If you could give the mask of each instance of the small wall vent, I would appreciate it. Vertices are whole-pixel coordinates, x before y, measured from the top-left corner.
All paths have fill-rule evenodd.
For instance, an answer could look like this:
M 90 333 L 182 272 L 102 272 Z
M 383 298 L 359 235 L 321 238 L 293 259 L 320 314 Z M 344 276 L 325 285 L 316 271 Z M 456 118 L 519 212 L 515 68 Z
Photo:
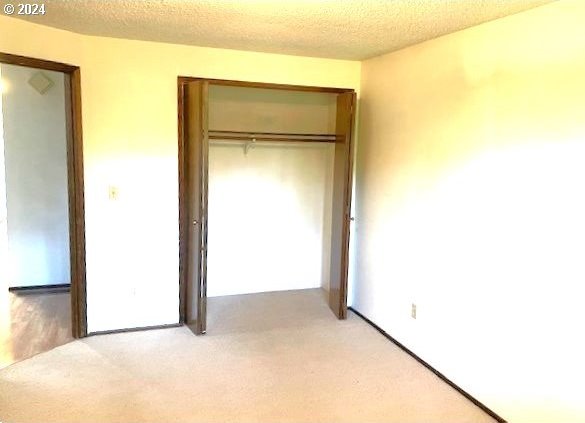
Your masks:
M 36 91 L 43 95 L 53 86 L 54 82 L 46 75 L 44 73 L 39 71 L 32 75 L 28 82 Z

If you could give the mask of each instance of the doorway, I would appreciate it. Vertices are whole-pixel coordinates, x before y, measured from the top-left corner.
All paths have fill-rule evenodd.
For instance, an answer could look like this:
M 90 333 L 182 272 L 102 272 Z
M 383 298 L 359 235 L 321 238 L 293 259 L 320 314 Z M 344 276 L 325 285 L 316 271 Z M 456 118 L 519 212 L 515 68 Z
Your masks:
M 85 251 L 82 142 L 81 134 L 80 75 L 79 67 L 60 63 L 0 53 L 1 101 L 0 160 L 0 310 L 3 324 L 0 328 L 0 367 L 87 335 L 85 285 Z
M 343 320 L 347 313 L 347 283 L 351 186 L 352 142 L 355 102 L 355 90 L 241 82 L 178 77 L 179 112 L 180 322 L 187 324 L 196 335 L 207 332 L 208 299 L 225 310 L 235 304 L 257 304 L 257 298 L 266 298 L 268 302 L 288 301 L 302 303 L 295 291 L 319 289 L 334 316 Z M 275 291 L 290 291 L 291 297 L 265 294 Z M 307 293 L 307 301 L 315 301 L 315 293 Z M 217 322 L 214 311 L 210 324 Z

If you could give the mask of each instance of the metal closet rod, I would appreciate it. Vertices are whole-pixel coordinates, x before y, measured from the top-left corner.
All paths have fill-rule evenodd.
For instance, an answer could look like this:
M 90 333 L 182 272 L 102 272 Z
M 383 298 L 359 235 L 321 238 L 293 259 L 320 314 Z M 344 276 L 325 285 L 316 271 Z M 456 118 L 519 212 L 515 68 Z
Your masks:
M 275 141 L 298 142 L 336 142 L 340 137 L 334 134 L 318 134 L 296 133 L 257 132 L 213 130 L 209 130 L 208 135 L 210 139 L 219 139 L 227 141 L 250 141 L 254 140 L 259 141 Z

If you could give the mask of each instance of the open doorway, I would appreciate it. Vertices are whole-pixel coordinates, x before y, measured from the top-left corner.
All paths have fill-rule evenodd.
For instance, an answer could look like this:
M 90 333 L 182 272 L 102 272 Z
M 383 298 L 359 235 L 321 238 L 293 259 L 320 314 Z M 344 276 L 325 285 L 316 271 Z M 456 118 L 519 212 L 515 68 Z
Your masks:
M 86 335 L 85 308 L 85 251 L 83 205 L 83 190 L 79 79 L 79 68 L 58 63 L 0 53 L 1 102 L 0 109 L 0 319 L 0 368 Z

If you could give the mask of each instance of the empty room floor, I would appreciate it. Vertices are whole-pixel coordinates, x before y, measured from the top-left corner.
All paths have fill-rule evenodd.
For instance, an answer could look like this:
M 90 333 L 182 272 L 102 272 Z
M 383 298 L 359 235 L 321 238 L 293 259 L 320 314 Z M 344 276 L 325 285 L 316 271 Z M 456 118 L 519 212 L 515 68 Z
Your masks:
M 338 321 L 329 310 L 320 290 L 305 290 L 209 298 L 208 334 L 196 338 L 186 327 L 96 336 L 72 342 L 0 370 L 0 421 L 93 422 L 378 422 L 490 422 L 494 420 L 351 312 L 346 321 Z

